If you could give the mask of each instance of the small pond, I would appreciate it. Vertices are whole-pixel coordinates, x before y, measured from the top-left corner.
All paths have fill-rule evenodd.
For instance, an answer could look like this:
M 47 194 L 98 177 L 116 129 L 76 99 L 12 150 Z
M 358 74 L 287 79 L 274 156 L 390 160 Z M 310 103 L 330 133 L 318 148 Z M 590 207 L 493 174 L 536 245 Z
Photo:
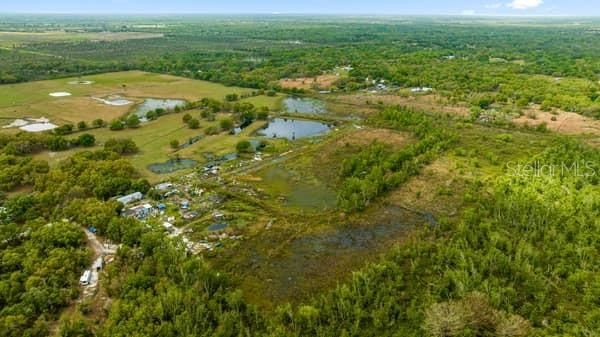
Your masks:
M 229 226 L 227 224 L 223 223 L 218 223 L 212 225 L 207 228 L 208 231 L 213 232 L 220 231 L 225 229 Z
M 315 99 L 309 98 L 305 98 L 292 97 L 284 99 L 283 104 L 284 110 L 289 113 L 315 114 L 323 114 L 327 112 L 325 106 L 324 102 Z
M 166 110 L 173 109 L 177 106 L 182 106 L 186 104 L 186 100 L 174 99 L 164 99 L 146 98 L 143 103 L 138 106 L 135 112 L 140 118 L 145 118 L 147 113 L 155 110 L 161 108 Z
M 158 174 L 163 174 L 175 172 L 181 170 L 187 169 L 195 167 L 198 163 L 197 161 L 190 159 L 171 159 L 167 161 L 162 163 L 156 163 L 148 165 L 148 169 L 152 172 Z
M 285 138 L 291 140 L 321 135 L 328 133 L 331 128 L 326 124 L 321 122 L 302 120 L 283 118 L 275 118 L 268 123 L 267 127 L 259 131 L 258 134 L 263 136 L 275 138 Z

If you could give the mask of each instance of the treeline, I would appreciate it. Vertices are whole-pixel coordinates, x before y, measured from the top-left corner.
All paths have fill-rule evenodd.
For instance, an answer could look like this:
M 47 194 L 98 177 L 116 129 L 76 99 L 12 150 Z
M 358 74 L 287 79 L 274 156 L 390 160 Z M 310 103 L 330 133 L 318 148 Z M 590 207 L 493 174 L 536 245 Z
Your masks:
M 383 110 L 372 122 L 380 127 L 411 132 L 416 137 L 417 141 L 400 149 L 393 149 L 380 143 L 374 143 L 352 156 L 344 160 L 340 173 L 341 182 L 341 188 L 338 194 L 338 205 L 345 210 L 352 211 L 362 210 L 378 197 L 400 185 L 419 172 L 422 167 L 429 163 L 450 146 L 455 138 L 451 131 L 437 125 L 431 117 L 406 107 L 396 107 Z

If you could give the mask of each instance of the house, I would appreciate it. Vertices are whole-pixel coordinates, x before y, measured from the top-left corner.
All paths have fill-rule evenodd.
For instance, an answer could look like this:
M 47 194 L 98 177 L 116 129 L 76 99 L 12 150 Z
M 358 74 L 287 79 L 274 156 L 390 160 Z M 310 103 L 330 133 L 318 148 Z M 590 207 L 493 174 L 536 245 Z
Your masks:
M 187 200 L 182 200 L 180 203 L 181 210 L 182 209 L 189 209 L 190 205 L 190 202 Z
M 429 87 L 414 87 L 416 88 L 411 88 L 411 92 L 414 93 L 420 93 L 427 92 L 431 92 L 433 89 Z
M 172 233 L 176 230 L 175 229 L 174 225 L 168 222 L 163 222 L 162 226 L 170 233 Z
M 219 221 L 224 219 L 225 217 L 225 215 L 223 213 L 216 211 L 214 212 L 213 213 L 213 218 L 215 221 Z
M 172 183 L 166 182 L 167 183 L 162 183 L 155 186 L 154 188 L 157 190 L 162 191 L 166 191 L 170 190 L 174 188 L 174 186 Z
M 116 200 L 124 205 L 126 205 L 134 202 L 139 201 L 143 199 L 143 194 L 140 192 L 136 192 L 122 197 L 117 198 Z
M 133 217 L 142 220 L 146 218 L 150 215 L 151 215 L 153 208 L 150 204 L 142 204 L 144 205 L 140 205 L 133 207 L 129 208 L 125 213 L 126 216 Z

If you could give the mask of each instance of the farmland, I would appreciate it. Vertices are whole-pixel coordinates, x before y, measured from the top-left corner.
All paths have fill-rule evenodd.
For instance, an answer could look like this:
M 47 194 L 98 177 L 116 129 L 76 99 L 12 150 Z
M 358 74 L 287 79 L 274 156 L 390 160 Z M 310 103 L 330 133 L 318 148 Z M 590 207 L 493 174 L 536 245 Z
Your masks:
M 116 95 L 129 98 L 138 103 L 145 98 L 183 99 L 189 101 L 196 101 L 202 98 L 222 99 L 228 94 L 234 93 L 239 94 L 249 93 L 253 90 L 236 87 L 228 87 L 214 83 L 171 76 L 134 71 L 87 76 L 83 78 L 72 78 L 7 85 L 0 87 L 0 118 L 46 117 L 59 124 L 83 121 L 89 122 L 98 118 L 109 120 L 122 116 L 132 109 L 132 106 L 112 106 L 96 101 L 91 97 L 103 97 L 111 95 Z M 253 102 L 273 108 L 277 107 L 277 98 L 268 98 L 252 97 Z M 49 96 L 54 92 L 67 92 L 73 95 L 68 97 L 56 98 Z M 71 84 L 79 81 L 90 81 L 92 84 Z

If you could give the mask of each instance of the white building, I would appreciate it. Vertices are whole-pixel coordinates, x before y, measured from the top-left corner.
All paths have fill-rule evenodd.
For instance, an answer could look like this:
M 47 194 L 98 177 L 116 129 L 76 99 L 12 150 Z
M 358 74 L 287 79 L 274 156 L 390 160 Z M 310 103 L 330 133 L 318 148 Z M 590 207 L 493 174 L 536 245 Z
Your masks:
M 143 194 L 140 192 L 136 192 L 122 197 L 117 198 L 116 200 L 124 205 L 126 205 L 143 199 Z

